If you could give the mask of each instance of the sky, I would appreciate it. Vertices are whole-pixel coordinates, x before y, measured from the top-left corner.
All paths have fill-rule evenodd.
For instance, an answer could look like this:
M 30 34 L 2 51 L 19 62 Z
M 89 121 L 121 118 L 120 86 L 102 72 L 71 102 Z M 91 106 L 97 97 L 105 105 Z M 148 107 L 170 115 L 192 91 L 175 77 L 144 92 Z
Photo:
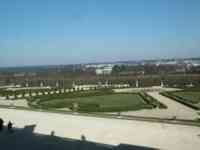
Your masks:
M 67 64 L 95 62 L 102 62 L 149 59 L 167 58 L 200 57 L 200 0 L 0 0 L 0 67 L 11 66 L 46 65 Z

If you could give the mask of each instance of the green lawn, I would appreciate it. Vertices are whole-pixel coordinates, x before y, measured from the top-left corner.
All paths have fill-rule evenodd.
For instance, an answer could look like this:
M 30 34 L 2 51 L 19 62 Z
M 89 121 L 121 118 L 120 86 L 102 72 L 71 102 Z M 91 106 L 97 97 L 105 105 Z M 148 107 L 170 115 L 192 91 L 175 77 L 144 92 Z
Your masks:
M 66 96 L 66 98 L 63 97 L 65 96 L 56 97 L 58 98 L 52 97 L 48 101 L 45 97 L 37 98 L 36 97 L 37 103 L 37 105 L 44 109 L 61 108 L 71 108 L 72 110 L 74 103 L 78 104 L 78 111 L 95 112 L 111 112 L 122 111 L 135 110 L 147 108 L 152 108 L 152 104 L 147 104 L 145 100 L 138 94 L 115 94 L 111 93 L 109 94 L 101 95 L 93 96 L 95 95 L 89 96 L 87 93 L 87 96 L 75 97 L 71 96 L 73 95 Z

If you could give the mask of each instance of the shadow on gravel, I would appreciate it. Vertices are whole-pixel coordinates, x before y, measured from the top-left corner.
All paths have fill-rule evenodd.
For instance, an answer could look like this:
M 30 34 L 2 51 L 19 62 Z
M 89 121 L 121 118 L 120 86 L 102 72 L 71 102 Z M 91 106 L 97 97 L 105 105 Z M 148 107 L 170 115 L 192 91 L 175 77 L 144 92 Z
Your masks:
M 13 132 L 9 132 L 5 126 L 3 130 L 3 131 L 0 132 L 0 150 L 155 150 L 155 148 L 151 148 L 132 145 L 121 144 L 117 146 L 110 145 L 97 143 L 89 141 L 87 141 L 87 137 L 86 136 L 87 134 L 80 136 L 81 140 L 77 140 L 73 139 L 65 138 L 54 136 L 54 131 L 51 132 L 50 135 L 45 135 L 33 133 L 36 126 L 37 125 L 28 125 L 21 129 L 17 128 L 13 128 Z

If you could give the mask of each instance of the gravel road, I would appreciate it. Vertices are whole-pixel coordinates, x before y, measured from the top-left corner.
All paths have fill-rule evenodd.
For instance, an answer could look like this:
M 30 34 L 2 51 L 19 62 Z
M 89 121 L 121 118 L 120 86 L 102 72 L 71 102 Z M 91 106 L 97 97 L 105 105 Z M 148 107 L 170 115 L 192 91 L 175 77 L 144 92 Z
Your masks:
M 116 145 L 120 144 L 120 143 L 136 145 L 145 146 L 163 149 L 185 150 L 194 149 L 192 150 L 199 149 L 200 145 L 200 127 L 177 125 L 158 123 L 154 123 L 141 121 L 125 120 L 115 119 L 101 118 L 89 117 L 74 115 L 69 115 L 52 113 L 42 112 L 28 111 L 22 110 L 6 109 L 0 108 L 0 117 L 4 119 L 6 124 L 10 120 L 13 122 L 15 127 L 23 128 L 26 125 L 36 125 L 34 132 L 38 133 L 47 134 L 49 135 L 52 130 L 54 130 L 56 136 L 72 138 L 76 139 L 80 139 L 81 135 L 84 134 L 87 140 L 102 143 Z

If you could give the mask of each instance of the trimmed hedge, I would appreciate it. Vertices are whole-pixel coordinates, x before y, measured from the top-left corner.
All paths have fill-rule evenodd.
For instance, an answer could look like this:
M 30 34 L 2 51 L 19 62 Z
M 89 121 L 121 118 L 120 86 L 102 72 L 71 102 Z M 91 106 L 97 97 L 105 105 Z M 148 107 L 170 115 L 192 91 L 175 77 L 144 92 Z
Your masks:
M 133 110 L 148 109 L 152 109 L 152 106 L 150 105 L 145 105 L 141 106 L 120 106 L 104 107 L 87 107 L 89 106 L 85 107 L 81 107 L 77 110 L 80 112 L 114 112 L 129 111 Z
M 40 99 L 41 102 L 48 101 L 56 99 L 72 98 L 83 97 L 95 96 L 99 96 L 113 94 L 113 91 L 110 89 L 100 89 L 102 90 L 98 90 L 84 91 L 78 91 L 66 93 L 55 94 L 51 95 L 43 95 L 34 97 L 33 99 L 38 99 L 36 98 Z
M 147 104 L 152 105 L 155 109 L 157 107 L 161 109 L 167 109 L 167 106 L 157 100 L 151 96 L 144 92 L 140 92 L 139 95 L 144 99 Z

